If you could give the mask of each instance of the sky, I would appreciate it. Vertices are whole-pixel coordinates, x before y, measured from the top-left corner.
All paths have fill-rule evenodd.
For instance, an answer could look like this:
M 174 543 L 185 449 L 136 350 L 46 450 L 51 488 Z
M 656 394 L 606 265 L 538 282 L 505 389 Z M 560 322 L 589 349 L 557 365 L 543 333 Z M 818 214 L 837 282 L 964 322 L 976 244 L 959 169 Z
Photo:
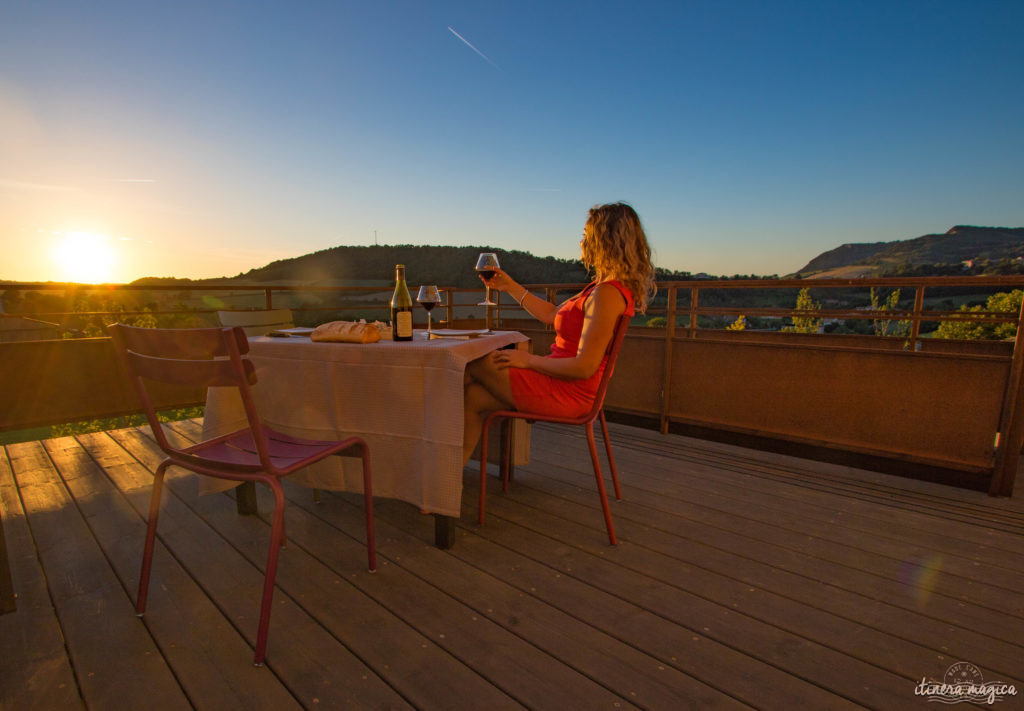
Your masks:
M 1019 0 L 710 0 L 698 2 L 410 1 L 205 2 L 6 0 L 0 5 L 0 280 L 125 282 L 145 276 L 229 277 L 274 261 L 340 245 L 405 244 L 481 245 L 574 259 L 589 207 L 622 199 L 637 208 L 660 268 L 720 274 L 791 274 L 819 253 L 846 243 L 896 240 L 945 231 L 956 224 L 1024 227 L 1024 3 Z

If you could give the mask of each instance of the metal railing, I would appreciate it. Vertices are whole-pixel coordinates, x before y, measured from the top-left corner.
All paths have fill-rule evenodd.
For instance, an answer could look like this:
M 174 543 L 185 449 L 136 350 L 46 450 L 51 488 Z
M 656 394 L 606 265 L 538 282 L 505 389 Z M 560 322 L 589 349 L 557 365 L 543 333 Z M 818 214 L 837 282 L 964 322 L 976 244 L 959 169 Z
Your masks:
M 674 336 L 682 315 L 687 336 L 695 337 L 699 329 L 719 330 L 700 326 L 701 317 L 740 317 L 770 319 L 811 317 L 825 321 L 852 320 L 908 322 L 911 329 L 907 339 L 912 350 L 921 335 L 921 324 L 927 322 L 957 322 L 1014 323 L 1019 321 L 1019 314 L 999 311 L 968 311 L 925 308 L 927 290 L 960 288 L 977 290 L 1024 289 L 1024 276 L 993 276 L 989 277 L 944 277 L 778 280 L 699 280 L 659 282 L 659 299 L 647 310 L 647 317 L 664 314 L 667 328 Z M 212 294 L 203 302 L 206 307 L 102 310 L 37 310 L 0 313 L 0 318 L 58 319 L 62 323 L 72 319 L 99 317 L 192 315 L 212 318 L 218 310 L 231 310 L 232 305 L 216 295 L 221 294 L 254 296 L 261 303 L 248 305 L 243 310 L 289 308 L 295 313 L 313 316 L 330 312 L 359 311 L 380 313 L 386 320 L 391 286 L 316 286 L 294 285 L 198 284 L 153 285 L 119 284 L 90 285 L 80 284 L 0 282 L 0 292 L 56 292 L 112 296 L 119 293 L 145 293 Z M 914 295 L 912 308 L 872 309 L 863 307 L 817 308 L 812 311 L 776 306 L 765 307 L 739 303 L 722 306 L 707 305 L 702 297 L 710 292 L 724 292 L 799 290 L 804 288 L 819 291 L 882 289 L 911 289 Z M 478 310 L 472 301 L 460 301 L 459 294 L 480 293 L 483 289 L 444 286 L 439 289 L 444 295 L 445 322 L 453 322 L 459 318 L 458 312 Z M 557 302 L 559 294 L 577 291 L 582 285 L 570 283 L 525 285 L 533 292 L 543 292 L 547 301 Z M 493 312 L 499 324 L 509 313 L 513 319 L 523 313 L 521 307 L 505 295 Z M 314 305 L 289 298 L 302 293 L 344 299 L 334 303 Z
M 700 318 L 740 317 L 775 320 L 812 317 L 824 321 L 906 322 L 911 327 L 906 339 L 912 349 L 920 337 L 923 322 L 1018 323 L 1020 314 L 1003 311 L 939 309 L 925 307 L 928 289 L 969 289 L 987 291 L 1002 289 L 1024 289 L 1024 277 L 930 277 L 910 278 L 794 280 L 696 280 L 658 283 L 658 300 L 647 309 L 647 317 L 665 315 L 667 329 L 675 336 L 680 317 L 685 317 L 682 325 L 688 337 L 695 337 L 698 330 L 718 330 L 699 326 Z M 0 282 L 0 292 L 58 292 L 75 297 L 85 294 L 108 296 L 130 293 L 212 294 L 201 306 L 149 308 L 33 310 L 0 313 L 0 319 L 27 318 L 65 323 L 72 319 L 153 316 L 195 316 L 212 318 L 218 310 L 232 309 L 232 304 L 217 295 L 248 296 L 247 309 L 290 308 L 299 315 L 317 316 L 345 310 L 378 312 L 386 320 L 391 286 L 326 286 L 207 284 L 144 285 L 128 284 L 83 285 L 77 284 Z M 757 306 L 749 304 L 710 305 L 701 297 L 709 293 L 795 290 L 834 291 L 876 289 L 912 289 L 913 302 L 910 308 L 822 307 L 810 310 L 778 306 Z M 459 311 L 474 310 L 475 302 L 460 300 L 460 294 L 481 293 L 482 289 L 442 287 L 446 323 L 459 320 Z M 525 286 L 555 303 L 560 293 L 578 291 L 581 284 L 538 284 Z M 506 296 L 493 313 L 498 322 L 511 312 L 511 318 L 521 315 L 522 308 Z M 295 300 L 295 294 L 315 294 L 320 305 Z M 342 297 L 337 302 L 325 303 L 330 297 Z

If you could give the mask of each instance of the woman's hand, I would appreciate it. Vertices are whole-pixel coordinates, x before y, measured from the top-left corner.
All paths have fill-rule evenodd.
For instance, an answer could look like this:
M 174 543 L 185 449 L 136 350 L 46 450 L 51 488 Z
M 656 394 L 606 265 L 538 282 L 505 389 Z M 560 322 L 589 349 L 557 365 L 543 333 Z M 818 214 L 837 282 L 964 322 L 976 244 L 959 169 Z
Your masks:
M 524 350 L 514 349 L 504 349 L 495 351 L 490 354 L 495 365 L 500 371 L 511 367 L 520 368 L 528 368 L 531 357 L 530 353 Z
M 517 282 L 501 269 L 495 269 L 494 274 L 490 280 L 485 280 L 480 276 L 481 281 L 491 289 L 503 292 L 507 292 L 511 289 L 518 286 Z M 518 292 L 521 288 L 515 290 Z
M 540 297 L 527 299 L 528 290 L 513 279 L 507 273 L 500 269 L 495 269 L 492 278 L 488 281 L 480 280 L 491 289 L 509 294 L 531 316 L 547 324 L 553 323 L 557 307 Z

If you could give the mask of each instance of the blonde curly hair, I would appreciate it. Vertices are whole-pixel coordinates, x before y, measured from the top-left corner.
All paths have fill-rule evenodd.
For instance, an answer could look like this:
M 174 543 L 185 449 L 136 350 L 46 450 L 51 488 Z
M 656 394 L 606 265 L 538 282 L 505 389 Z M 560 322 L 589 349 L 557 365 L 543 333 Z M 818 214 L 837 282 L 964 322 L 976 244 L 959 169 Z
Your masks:
M 598 205 L 590 209 L 581 244 L 582 262 L 594 272 L 596 280 L 615 279 L 631 290 L 634 297 L 636 310 L 643 313 L 656 292 L 651 252 L 639 217 L 633 208 L 625 203 L 619 202 L 610 204 Z

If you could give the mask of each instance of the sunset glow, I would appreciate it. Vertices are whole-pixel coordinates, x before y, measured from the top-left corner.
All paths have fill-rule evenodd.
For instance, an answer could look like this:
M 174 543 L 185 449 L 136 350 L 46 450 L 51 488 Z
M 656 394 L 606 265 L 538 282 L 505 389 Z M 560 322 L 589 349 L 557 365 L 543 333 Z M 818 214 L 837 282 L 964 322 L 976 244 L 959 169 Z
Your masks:
M 58 280 L 83 283 L 102 283 L 112 281 L 116 259 L 113 239 L 106 235 L 73 231 L 60 234 L 52 252 L 52 256 L 57 266 Z

